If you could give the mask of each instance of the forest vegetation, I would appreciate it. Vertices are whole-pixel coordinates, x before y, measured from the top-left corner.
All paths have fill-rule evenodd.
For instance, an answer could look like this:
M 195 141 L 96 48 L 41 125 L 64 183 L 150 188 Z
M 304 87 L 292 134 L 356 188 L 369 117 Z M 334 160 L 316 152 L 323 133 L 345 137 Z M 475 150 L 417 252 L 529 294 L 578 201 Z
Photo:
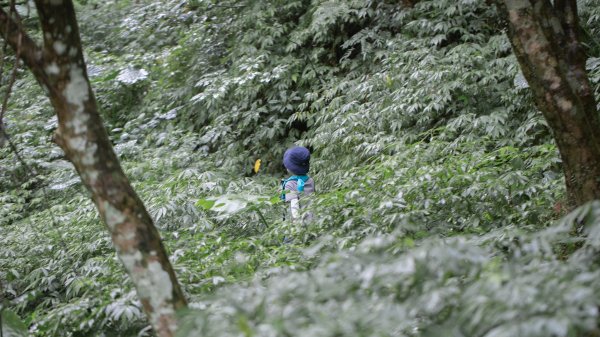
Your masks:
M 543 83 L 533 81 L 536 68 L 520 68 L 529 61 L 512 49 L 515 36 L 502 6 L 480 0 L 108 0 L 77 0 L 74 5 L 82 49 L 69 55 L 54 47 L 56 61 L 71 56 L 84 63 L 93 95 L 85 95 L 85 110 L 94 102 L 108 137 L 116 156 L 98 165 L 120 166 L 131 185 L 147 209 L 149 227 L 156 228 L 154 247 L 163 247 L 181 290 L 176 336 L 265 336 L 600 337 L 600 204 L 592 194 L 576 194 L 577 187 L 565 161 L 558 126 L 541 104 Z M 67 113 L 59 111 L 53 85 L 62 86 L 63 62 L 45 84 L 32 63 L 15 61 L 15 40 L 2 48 L 0 87 L 2 102 L 0 150 L 0 336 L 162 336 L 153 318 L 145 315 L 149 295 L 135 292 L 144 281 L 124 260 L 123 250 L 102 198 L 71 152 L 62 149 L 59 129 Z M 317 190 L 306 210 L 314 216 L 305 226 L 281 219 L 284 205 L 279 201 L 280 181 L 286 174 L 281 161 L 284 151 L 295 144 L 312 150 L 311 171 Z M 556 1 L 552 5 L 577 4 L 578 51 L 589 79 L 592 116 L 597 117 L 600 95 L 600 0 Z M 57 1 L 12 2 L 31 41 L 41 45 L 51 40 L 45 33 L 56 24 L 49 9 Z M 3 13 L 9 13 L 10 1 L 1 2 Z M 2 41 L 10 40 L 6 23 Z

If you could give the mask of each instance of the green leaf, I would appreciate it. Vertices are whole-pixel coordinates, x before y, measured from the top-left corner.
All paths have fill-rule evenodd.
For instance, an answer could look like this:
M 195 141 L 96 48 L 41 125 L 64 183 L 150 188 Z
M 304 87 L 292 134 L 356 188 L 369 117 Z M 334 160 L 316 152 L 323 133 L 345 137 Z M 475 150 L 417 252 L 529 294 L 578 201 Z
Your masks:
M 281 202 L 281 200 L 280 196 L 275 196 L 271 198 L 269 199 L 271 200 L 269 200 L 271 204 L 276 204 L 280 202 Z
M 250 337 L 254 336 L 254 333 L 248 321 L 248 319 L 245 315 L 241 315 L 238 320 L 238 324 L 239 328 L 243 333 L 245 337 Z
M 210 210 L 215 204 L 216 201 L 214 200 L 205 199 L 201 199 L 196 202 L 196 206 L 202 207 L 202 208 L 206 210 Z
M 0 318 L 2 321 L 2 337 L 15 337 L 28 336 L 28 331 L 26 326 L 16 313 L 12 311 L 7 309 L 3 309 L 0 314 Z
M 248 204 L 249 199 L 240 196 L 234 195 L 223 195 L 213 202 L 216 203 L 212 210 L 222 213 L 229 214 L 233 214 L 245 209 Z

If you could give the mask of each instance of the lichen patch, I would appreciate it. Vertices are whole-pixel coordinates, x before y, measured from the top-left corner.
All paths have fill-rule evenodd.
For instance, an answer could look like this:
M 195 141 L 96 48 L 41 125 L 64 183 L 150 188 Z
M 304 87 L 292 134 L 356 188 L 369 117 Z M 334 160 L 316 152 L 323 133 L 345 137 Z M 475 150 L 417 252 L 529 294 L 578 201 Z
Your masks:
M 572 102 L 568 100 L 563 98 L 559 98 L 557 102 L 562 111 L 569 111 L 573 108 L 573 104 Z
M 128 253 L 122 252 L 119 256 L 123 264 L 128 272 L 133 275 L 136 271 L 136 267 L 140 265 L 143 257 L 140 251 L 136 251 L 133 253 Z
M 124 264 L 129 271 L 131 276 L 134 280 L 140 300 L 145 301 L 150 305 L 152 314 L 151 319 L 153 326 L 161 326 L 165 317 L 173 316 L 175 312 L 171 304 L 173 285 L 170 275 L 166 272 L 158 261 L 150 261 L 145 269 L 141 269 L 142 265 L 141 261 L 142 257 L 138 252 L 135 254 L 126 254 L 121 257 Z
M 121 211 L 116 208 L 110 203 L 108 201 L 104 201 L 104 216 L 107 226 L 113 231 L 117 226 L 123 222 L 126 218 L 122 211 Z
M 71 150 L 79 152 L 84 152 L 86 148 L 86 139 L 83 137 L 71 137 L 67 139 L 67 141 L 68 145 Z
M 79 114 L 76 113 L 71 120 L 65 123 L 66 126 L 70 129 L 73 134 L 78 135 L 85 133 L 87 130 L 87 121 L 89 118 L 89 116 L 84 114 L 79 113 Z
M 93 189 L 95 187 L 93 186 L 97 181 L 100 174 L 99 173 L 97 170 L 89 169 L 83 174 L 85 174 L 88 180 L 92 186 Z
M 169 303 L 172 299 L 172 292 L 173 286 L 169 275 L 162 267 L 160 263 L 156 261 L 149 262 L 145 276 L 139 280 L 138 286 L 139 297 L 143 299 L 147 299 L 154 310 L 156 314 L 154 318 L 156 320 L 163 315 L 170 315 L 175 312 Z
M 54 41 L 53 46 L 54 49 L 57 54 L 60 55 L 64 54 L 67 49 L 67 48 L 66 44 L 59 40 L 55 40 L 57 41 Z
M 82 163 L 87 166 L 93 166 L 96 162 L 96 157 L 97 145 L 93 143 L 90 143 L 84 150 L 84 152 L 82 158 Z
M 60 73 L 60 69 L 58 66 L 55 62 L 53 62 L 46 66 L 45 70 L 46 74 L 50 76 L 54 75 L 58 75 Z
M 89 90 L 87 82 L 84 76 L 82 68 L 75 64 L 72 64 L 69 75 L 70 75 L 70 79 L 68 83 L 63 92 L 64 95 L 68 102 L 75 105 L 83 111 L 84 103 L 88 100 L 89 96 Z

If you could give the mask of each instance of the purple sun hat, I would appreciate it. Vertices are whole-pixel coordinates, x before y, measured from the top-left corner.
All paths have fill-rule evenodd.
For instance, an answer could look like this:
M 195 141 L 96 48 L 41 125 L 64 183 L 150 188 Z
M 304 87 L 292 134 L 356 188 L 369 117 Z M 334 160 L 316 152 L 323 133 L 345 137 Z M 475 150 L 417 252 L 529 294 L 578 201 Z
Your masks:
M 284 154 L 283 159 L 283 163 L 286 168 L 294 174 L 303 175 L 307 174 L 310 168 L 310 152 L 307 148 L 298 146 L 288 149 Z

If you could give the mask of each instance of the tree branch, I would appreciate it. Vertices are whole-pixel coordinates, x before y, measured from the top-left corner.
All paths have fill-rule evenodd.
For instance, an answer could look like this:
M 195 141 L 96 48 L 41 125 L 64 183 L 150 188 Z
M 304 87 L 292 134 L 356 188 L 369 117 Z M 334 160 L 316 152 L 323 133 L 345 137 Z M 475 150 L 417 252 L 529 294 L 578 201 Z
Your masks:
M 20 24 L 15 21 L 4 9 L 0 8 L 0 35 L 6 37 L 6 41 L 14 51 L 21 50 L 16 54 L 34 74 L 40 85 L 47 90 L 53 90 L 47 75 L 44 70 L 45 65 L 42 50 L 28 35 L 23 29 Z
M 15 60 L 11 74 L 11 78 L 10 79 L 3 99 L 2 106 L 0 112 L 0 129 L 4 128 L 3 127 L 3 117 L 6 112 L 11 92 L 16 79 L 17 71 L 19 67 L 19 58 L 15 57 Z M 18 55 L 21 50 L 22 37 L 19 33 L 18 40 L 17 48 L 16 50 Z M 2 74 L 0 71 L 0 75 Z

